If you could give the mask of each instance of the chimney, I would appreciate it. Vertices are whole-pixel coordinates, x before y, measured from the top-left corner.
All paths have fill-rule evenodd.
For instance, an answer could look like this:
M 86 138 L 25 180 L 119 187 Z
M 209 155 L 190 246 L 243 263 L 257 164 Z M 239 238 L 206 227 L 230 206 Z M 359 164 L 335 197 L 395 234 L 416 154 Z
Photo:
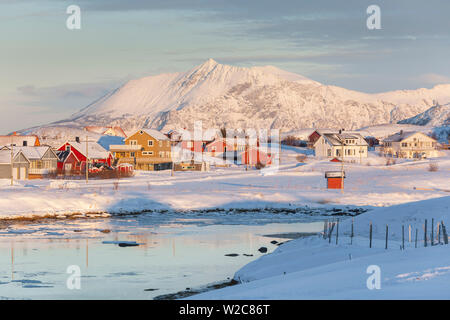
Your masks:
M 78 143 L 80 143 L 80 139 L 77 135 L 77 137 L 75 137 L 75 141 Z

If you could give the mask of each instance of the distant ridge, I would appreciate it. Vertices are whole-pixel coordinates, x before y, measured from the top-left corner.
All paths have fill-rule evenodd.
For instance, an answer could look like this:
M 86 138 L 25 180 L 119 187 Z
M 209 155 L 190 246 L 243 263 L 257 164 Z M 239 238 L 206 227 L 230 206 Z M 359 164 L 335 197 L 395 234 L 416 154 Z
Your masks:
M 202 120 L 204 128 L 219 128 L 225 126 L 236 128 L 276 128 L 289 131 L 305 128 L 318 127 L 355 129 L 378 124 L 393 123 L 414 117 L 433 107 L 435 100 L 445 104 L 450 103 L 450 84 L 438 85 L 431 89 L 403 90 L 374 94 L 368 94 L 333 86 L 324 85 L 300 75 L 269 66 L 245 68 L 221 64 L 210 58 L 202 64 L 186 72 L 162 74 L 129 81 L 122 86 L 92 103 L 69 118 L 49 125 L 76 126 L 96 125 L 111 126 L 120 126 L 126 130 L 131 131 L 143 127 L 165 130 L 180 128 L 192 128 L 195 120 Z

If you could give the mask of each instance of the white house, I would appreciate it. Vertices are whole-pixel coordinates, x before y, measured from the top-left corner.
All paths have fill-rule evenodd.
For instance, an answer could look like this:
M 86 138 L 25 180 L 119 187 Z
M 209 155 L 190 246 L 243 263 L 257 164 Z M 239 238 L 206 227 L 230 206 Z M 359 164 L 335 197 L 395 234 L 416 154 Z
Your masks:
M 326 133 L 322 134 L 314 144 L 315 156 L 322 158 L 332 158 L 336 157 L 341 158 L 343 153 L 344 158 L 358 158 L 367 157 L 368 153 L 368 144 L 364 138 L 360 134 L 356 133 Z
M 421 132 L 407 132 L 401 131 L 383 140 L 383 145 L 381 150 L 384 154 L 401 158 L 414 158 L 418 159 L 423 158 L 438 157 L 439 153 L 437 149 L 437 142 L 436 140 Z

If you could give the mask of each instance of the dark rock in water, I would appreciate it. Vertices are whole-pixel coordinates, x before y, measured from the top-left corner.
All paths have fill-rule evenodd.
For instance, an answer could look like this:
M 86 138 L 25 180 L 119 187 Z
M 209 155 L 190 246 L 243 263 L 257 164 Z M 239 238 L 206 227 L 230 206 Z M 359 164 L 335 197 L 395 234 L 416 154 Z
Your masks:
M 139 246 L 139 244 L 137 243 L 119 243 L 118 246 L 121 247 L 128 247 Z
M 276 244 L 279 242 L 275 240 L 271 241 L 270 243 L 275 245 Z
M 148 289 L 144 289 L 144 291 L 153 291 L 160 290 L 155 288 L 150 288 Z
M 190 291 L 188 290 L 190 290 L 192 289 L 188 287 L 184 290 Z
M 230 254 L 225 254 L 225 256 L 232 257 L 240 256 L 238 255 L 240 254 L 232 253 Z
M 245 256 L 249 257 L 253 256 L 253 254 L 242 254 Z
M 262 253 L 266 253 L 268 249 L 265 247 L 261 247 L 257 250 Z

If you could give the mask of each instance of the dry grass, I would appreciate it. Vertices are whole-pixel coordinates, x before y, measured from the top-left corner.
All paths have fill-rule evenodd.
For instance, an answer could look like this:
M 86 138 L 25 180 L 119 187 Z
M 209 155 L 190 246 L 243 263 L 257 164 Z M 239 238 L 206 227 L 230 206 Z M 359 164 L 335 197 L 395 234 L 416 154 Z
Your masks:
M 439 167 L 437 163 L 430 163 L 428 169 L 428 171 L 433 172 L 437 172 L 439 169 Z

